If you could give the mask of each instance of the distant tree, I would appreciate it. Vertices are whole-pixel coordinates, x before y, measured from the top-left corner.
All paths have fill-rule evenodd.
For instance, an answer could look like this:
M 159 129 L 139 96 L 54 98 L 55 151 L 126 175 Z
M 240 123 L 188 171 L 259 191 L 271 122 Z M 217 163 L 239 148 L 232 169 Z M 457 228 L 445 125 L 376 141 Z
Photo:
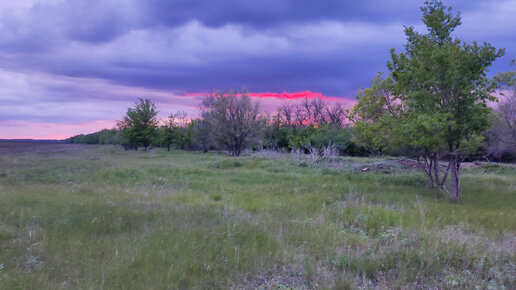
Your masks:
M 235 91 L 229 91 L 225 93 L 218 93 L 205 97 L 202 102 L 202 116 L 209 128 L 211 136 L 217 145 L 226 149 L 234 156 L 239 156 L 243 150 L 249 146 L 254 142 L 260 142 L 262 137 L 263 120 L 260 118 L 259 109 L 259 103 L 251 100 L 246 91 L 242 91 L 240 96 L 236 96 Z
M 510 134 L 516 143 L 516 71 L 510 71 L 505 73 L 498 73 L 495 77 L 495 79 L 498 83 L 498 85 L 502 92 L 502 97 L 497 109 L 497 111 L 506 124 L 509 130 Z M 515 59 L 510 64 L 515 65 L 516 63 Z
M 492 158 L 500 162 L 512 162 L 516 161 L 516 141 L 510 131 L 510 128 L 507 124 L 502 115 L 496 112 L 492 116 L 492 120 L 490 129 L 486 132 L 484 134 L 486 141 L 484 148 L 485 154 L 487 154 L 486 158 L 487 157 Z
M 320 98 L 315 98 L 311 99 L 305 98 L 299 103 L 294 103 L 286 102 L 281 105 L 278 111 L 280 121 L 282 125 L 291 126 L 305 126 L 312 125 L 317 126 L 325 124 L 331 124 L 334 126 L 343 126 L 346 119 L 346 111 L 341 103 L 338 102 L 331 104 Z
M 287 126 L 291 126 L 294 125 L 294 107 L 295 105 L 289 102 L 284 102 L 280 107 L 278 111 L 278 116 L 277 116 L 280 121 L 280 123 Z
M 373 141 L 373 145 L 382 148 L 393 146 L 406 150 L 423 158 L 430 185 L 443 189 L 452 201 L 456 202 L 459 197 L 460 165 L 468 153 L 475 152 L 483 142 L 483 132 L 489 128 L 490 109 L 486 105 L 487 101 L 497 99 L 493 96 L 496 86 L 486 75 L 487 69 L 495 59 L 503 55 L 504 50 L 497 50 L 489 44 L 479 46 L 476 42 L 468 44 L 452 37 L 453 30 L 462 23 L 459 15 L 451 15 L 451 8 L 446 7 L 439 1 L 427 1 L 421 9 L 423 13 L 423 21 L 429 33 L 417 33 L 413 27 L 405 27 L 406 42 L 405 52 L 398 54 L 391 48 L 391 61 L 387 64 L 390 74 L 386 80 L 378 78 L 371 89 L 363 91 L 359 97 L 359 103 L 355 109 L 356 131 Z M 449 172 L 451 176 L 451 191 L 447 190 L 444 185 Z M 447 169 L 442 171 L 438 162 L 444 158 L 448 161 Z
M 310 99 L 306 98 L 297 103 L 285 102 L 281 105 L 276 113 L 267 116 L 268 121 L 264 133 L 264 147 L 273 150 L 298 150 L 306 152 L 323 151 L 329 147 L 336 149 L 341 154 L 350 154 L 356 152 L 354 144 L 351 140 L 350 129 L 346 128 L 347 114 L 342 104 L 338 102 L 332 104 L 327 102 L 321 98 L 316 98 Z
M 512 161 L 516 160 L 516 71 L 510 71 L 503 73 L 499 73 L 495 76 L 495 80 L 498 84 L 499 92 L 501 96 L 498 104 L 492 117 L 492 125 L 485 135 L 487 143 L 485 147 L 486 153 L 490 156 L 495 158 L 500 161 Z M 511 64 L 516 64 L 514 59 Z
M 141 145 L 146 150 L 153 142 L 156 136 L 156 130 L 158 126 L 158 121 L 157 117 L 158 112 L 155 107 L 155 104 L 149 99 L 138 98 L 134 108 L 128 108 L 126 115 L 117 123 L 122 132 L 122 136 L 126 139 L 128 143 L 136 148 Z
M 173 128 L 173 126 L 170 122 L 169 118 L 168 118 L 164 120 L 163 119 L 163 124 L 159 128 L 159 132 L 160 146 L 163 146 L 167 147 L 167 151 L 170 151 L 171 145 L 173 144 L 175 136 Z
M 119 144 L 119 134 L 120 132 L 116 129 L 103 129 L 98 132 L 99 144 Z
M 82 134 L 71 137 L 65 141 L 71 143 L 92 144 L 120 144 L 119 135 L 120 131 L 116 129 L 103 129 L 94 133 L 86 134 Z
M 337 103 L 325 107 L 327 121 L 330 125 L 339 127 L 343 126 L 347 118 L 346 111 L 342 104 L 338 102 Z
M 288 115 L 284 122 L 282 119 L 284 109 L 288 109 L 291 107 L 287 104 L 283 104 L 279 109 L 277 113 L 272 115 L 267 116 L 268 121 L 264 129 L 264 147 L 272 150 L 277 151 L 283 148 L 287 148 L 289 143 L 289 138 L 293 132 L 292 127 L 293 125 L 288 117 Z
M 209 149 L 213 146 L 213 142 L 212 135 L 210 132 L 210 126 L 205 120 L 201 119 L 192 120 L 189 126 L 190 137 L 191 147 L 194 149 L 200 150 L 204 153 L 208 152 Z
M 180 149 L 185 149 L 185 138 L 189 122 L 187 118 L 187 114 L 183 111 L 179 111 L 174 114 L 170 114 L 167 119 L 163 120 L 163 123 L 161 127 L 161 138 L 162 144 L 166 146 L 168 151 L 170 151 L 170 146 L 174 144 Z

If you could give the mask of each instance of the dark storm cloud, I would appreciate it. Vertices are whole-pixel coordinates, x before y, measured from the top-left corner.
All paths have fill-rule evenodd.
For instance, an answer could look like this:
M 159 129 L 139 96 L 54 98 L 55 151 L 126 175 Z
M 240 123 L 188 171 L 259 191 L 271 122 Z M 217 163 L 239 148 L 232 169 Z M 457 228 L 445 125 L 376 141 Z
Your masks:
M 294 1 L 278 1 L 274 0 L 256 1 L 223 0 L 219 1 L 161 0 L 139 1 L 80 1 L 59 1 L 53 4 L 41 3 L 15 13 L 3 12 L 0 29 L 5 36 L 0 42 L 0 48 L 3 52 L 3 68 L 9 65 L 24 69 L 32 69 L 71 76 L 96 77 L 107 77 L 120 83 L 134 83 L 136 79 L 140 79 L 139 85 L 170 89 L 180 83 L 196 83 L 196 87 L 224 86 L 228 82 L 251 86 L 265 86 L 267 81 L 275 82 L 279 80 L 290 82 L 302 81 L 304 77 L 310 77 L 315 83 L 324 78 L 355 76 L 359 69 L 371 69 L 368 65 L 361 65 L 357 62 L 377 61 L 376 70 L 368 73 L 373 74 L 385 64 L 386 58 L 380 59 L 377 55 L 384 56 L 390 47 L 400 46 L 400 37 L 393 36 L 392 43 L 379 42 L 374 39 L 363 39 L 361 43 L 352 43 L 350 47 L 336 47 L 331 41 L 339 42 L 339 38 L 360 39 L 360 35 L 340 35 L 334 39 L 327 37 L 320 43 L 307 43 L 305 39 L 298 37 L 292 27 L 300 26 L 298 34 L 303 34 L 304 25 L 315 25 L 326 22 L 347 23 L 371 23 L 370 30 L 381 29 L 384 25 L 417 23 L 420 17 L 419 2 L 411 0 L 397 1 L 343 1 L 337 0 L 315 1 L 300 0 Z M 247 55 L 245 51 L 233 51 L 229 56 L 222 52 L 209 53 L 213 50 L 208 44 L 204 47 L 205 55 L 201 64 L 186 64 L 167 59 L 166 54 L 188 54 L 188 51 L 166 50 L 166 42 L 174 43 L 181 32 L 169 33 L 165 31 L 179 30 L 193 22 L 198 22 L 200 27 L 216 29 L 236 25 L 242 29 L 242 33 L 282 37 L 284 42 L 297 46 L 310 46 L 317 57 L 306 56 L 311 52 L 297 53 L 295 47 L 292 53 L 286 56 L 281 52 L 277 53 L 274 48 L 263 47 L 263 55 Z M 112 51 L 111 57 L 97 54 L 100 46 L 114 42 L 134 31 L 142 30 L 155 34 L 154 39 L 134 39 L 134 43 L 125 42 L 112 49 L 123 55 L 128 46 L 154 45 L 153 41 L 161 41 L 161 51 L 139 51 L 143 55 L 147 53 L 163 54 L 164 62 L 157 64 L 139 61 L 140 55 L 133 54 L 133 60 L 121 59 Z M 461 11 L 469 12 L 484 5 L 482 1 L 454 1 Z M 231 70 L 240 67 L 236 81 Z M 235 41 L 221 35 L 220 41 Z M 321 53 L 318 47 L 333 47 Z M 354 58 L 353 68 L 349 66 L 349 58 Z M 199 37 L 201 43 L 209 31 Z M 205 71 L 220 76 L 204 75 Z M 189 90 L 191 86 L 177 89 Z M 206 85 L 199 84 L 205 78 Z M 73 53 L 81 49 L 81 54 Z M 363 48 L 370 45 L 373 49 Z M 272 52 L 276 57 L 269 57 Z
M 167 0 L 151 0 L 142 5 L 147 16 L 145 22 L 151 24 L 167 25 L 174 26 L 181 25 L 190 20 L 195 19 L 208 26 L 220 26 L 228 24 L 242 24 L 262 28 L 272 27 L 286 23 L 328 20 L 335 21 L 362 21 L 380 23 L 396 21 L 414 22 L 420 19 L 419 7 L 424 1 L 405 0 L 393 1 L 363 0 L 359 1 L 327 0 L 289 0 L 285 1 L 271 0 L 252 1 L 230 0 L 202 0 L 198 1 L 182 0 L 171 1 Z M 461 1 L 453 1 L 452 5 L 460 6 L 462 11 L 468 11 L 476 9 L 481 3 L 477 1 L 459 0 Z
M 155 24 L 175 26 L 180 25 L 190 20 L 195 19 L 208 26 L 221 26 L 229 23 L 249 25 L 255 27 L 269 27 L 290 22 L 301 22 L 325 20 L 354 20 L 380 22 L 386 21 L 399 20 L 410 16 L 409 12 L 418 7 L 417 2 L 408 0 L 392 2 L 386 1 L 374 1 L 370 0 L 362 1 L 325 0 L 317 1 L 310 0 L 282 1 L 273 0 L 255 1 L 225 0 L 215 1 L 205 0 L 197 1 L 181 0 L 177 1 L 157 0 L 146 1 L 146 7 L 149 17 L 145 20 Z
M 127 62 L 117 62 L 104 66 L 102 70 L 85 62 L 67 66 L 54 65 L 47 69 L 54 74 L 85 78 L 92 77 L 110 80 L 123 85 L 173 91 L 194 92 L 222 89 L 246 87 L 254 91 L 289 91 L 312 90 L 325 92 L 330 95 L 351 97 L 350 92 L 354 92 L 357 88 L 367 86 L 370 80 L 377 71 L 384 69 L 385 60 L 388 55 L 388 50 L 375 48 L 364 48 L 361 53 L 367 53 L 369 57 L 363 60 L 360 54 L 348 54 L 336 51 L 322 55 L 313 56 L 309 58 L 297 55 L 269 56 L 257 56 L 253 57 L 235 56 L 213 60 L 203 66 L 179 64 L 172 63 L 142 64 Z M 45 69 L 44 64 L 40 63 L 41 69 Z
M 404 0 L 400 1 L 280 0 L 247 1 L 239 0 L 198 1 L 186 0 L 117 0 L 103 1 L 81 0 L 19 0 L 15 2 L 0 2 L 0 121 L 25 120 L 50 122 L 113 120 L 138 96 L 150 97 L 164 104 L 176 104 L 178 108 L 193 111 L 199 100 L 181 96 L 218 90 L 246 87 L 250 92 L 319 92 L 326 96 L 353 99 L 357 89 L 367 86 L 377 72 L 384 71 L 391 46 L 400 51 L 404 42 L 403 25 L 414 25 L 421 30 L 419 7 L 424 1 Z M 488 41 L 496 47 L 506 47 L 506 56 L 494 64 L 492 73 L 509 69 L 510 59 L 515 58 L 516 1 L 458 0 L 445 3 L 462 12 L 463 24 L 457 31 L 457 35 L 467 41 Z
M 14 31 L 14 42 L 20 44 L 25 43 L 26 47 L 14 45 L 14 49 L 40 49 L 50 42 L 58 44 L 59 36 L 72 40 L 96 43 L 109 41 L 133 29 L 152 29 L 156 27 L 177 27 L 194 20 L 208 27 L 218 27 L 230 24 L 242 25 L 257 29 L 273 28 L 284 24 L 326 21 L 355 21 L 375 23 L 386 23 L 391 22 L 412 23 L 420 19 L 419 2 L 411 0 L 391 1 L 366 0 L 360 1 L 325 0 L 317 1 L 310 0 L 282 1 L 272 0 L 252 1 L 230 0 L 151 0 L 143 1 L 131 0 L 121 1 L 78 0 L 74 1 L 58 1 L 50 3 L 36 1 L 32 7 L 13 13 L 3 13 L 1 21 L 5 31 Z M 460 0 L 453 3 L 465 12 L 481 7 L 483 2 Z

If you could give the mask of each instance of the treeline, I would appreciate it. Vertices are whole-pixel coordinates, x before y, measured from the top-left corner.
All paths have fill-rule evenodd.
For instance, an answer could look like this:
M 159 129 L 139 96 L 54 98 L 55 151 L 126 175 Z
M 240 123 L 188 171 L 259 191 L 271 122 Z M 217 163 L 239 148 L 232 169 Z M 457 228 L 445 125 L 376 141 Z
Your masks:
M 222 93 L 214 93 L 202 99 L 200 117 L 191 119 L 183 112 L 176 112 L 161 120 L 157 118 L 158 111 L 153 101 L 149 99 L 139 99 L 135 106 L 128 109 L 125 116 L 118 122 L 116 128 L 103 130 L 90 134 L 73 136 L 65 141 L 72 143 L 93 144 L 120 144 L 129 149 L 156 147 L 203 151 L 214 150 L 225 150 L 237 157 L 244 150 L 272 150 L 289 152 L 293 150 L 305 153 L 322 152 L 329 149 L 333 155 L 342 155 L 365 156 L 371 154 L 365 147 L 357 144 L 353 139 L 353 130 L 348 121 L 345 108 L 338 102 L 330 104 L 321 99 L 305 99 L 298 103 L 289 102 L 283 103 L 275 113 L 267 113 L 260 110 L 260 104 L 249 97 L 245 90 L 237 94 L 232 90 Z
M 120 130 L 115 128 L 113 129 L 103 129 L 97 132 L 89 134 L 82 134 L 71 137 L 65 140 L 65 141 L 69 143 L 90 144 L 100 144 L 104 145 L 109 144 L 121 144 L 120 139 Z
M 289 152 L 294 150 L 306 154 L 316 151 L 322 154 L 325 150 L 333 155 L 350 156 L 362 156 L 381 155 L 400 156 L 407 155 L 406 147 L 374 146 L 374 140 L 363 140 L 368 134 L 354 128 L 355 121 L 349 117 L 357 113 L 349 112 L 338 102 L 331 104 L 321 99 L 305 99 L 299 102 L 284 102 L 275 113 L 260 112 L 258 102 L 253 102 L 244 91 L 239 97 L 231 91 L 224 93 L 214 94 L 205 98 L 202 103 L 201 118 L 190 119 L 185 112 L 176 112 L 161 120 L 156 119 L 158 111 L 151 99 L 140 99 L 128 112 L 131 117 L 123 123 L 127 115 L 112 129 L 104 129 L 94 133 L 77 135 L 65 140 L 70 143 L 91 144 L 118 144 L 130 149 L 146 148 L 150 146 L 171 149 L 194 150 L 205 152 L 209 150 L 226 150 L 234 155 L 239 155 L 242 150 L 269 150 Z M 503 162 L 516 162 L 516 140 L 513 114 L 516 110 L 516 98 L 511 90 L 506 99 L 500 102 L 497 108 L 491 114 L 491 127 L 484 133 L 485 141 L 477 151 L 469 155 L 469 160 L 485 160 Z M 142 130 L 131 127 L 138 120 L 133 114 L 147 115 L 149 128 Z M 240 116 L 233 114 L 233 120 L 229 114 L 238 110 L 243 110 Z M 241 146 L 237 149 L 228 139 L 238 140 L 232 143 Z M 236 133 L 244 134 L 239 142 Z M 249 129 L 242 126 L 247 122 Z M 223 116 L 222 112 L 229 113 Z M 224 126 L 228 129 L 225 133 Z

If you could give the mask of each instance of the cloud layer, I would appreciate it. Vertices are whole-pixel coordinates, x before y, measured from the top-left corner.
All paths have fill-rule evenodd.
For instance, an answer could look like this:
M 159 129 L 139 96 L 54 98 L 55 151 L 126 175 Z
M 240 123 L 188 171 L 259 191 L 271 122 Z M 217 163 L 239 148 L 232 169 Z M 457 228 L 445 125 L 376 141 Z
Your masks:
M 415 25 L 420 28 L 419 2 L 410 0 L 396 1 L 346 1 L 334 0 L 316 1 L 300 0 L 296 1 L 182 0 L 106 0 L 20 0 L 0 2 L 0 121 L 0 138 L 15 138 L 13 124 L 26 124 L 38 129 L 39 124 L 70 125 L 69 135 L 86 132 L 73 131 L 73 124 L 107 124 L 103 120 L 117 120 L 137 97 L 153 97 L 163 114 L 181 110 L 195 115 L 200 98 L 196 93 L 245 87 L 255 96 L 272 96 L 275 101 L 314 93 L 352 101 L 358 88 L 367 86 L 376 73 L 384 70 L 390 47 L 401 49 L 404 42 L 403 25 Z M 456 33 L 465 40 L 487 41 L 498 47 L 506 47 L 506 56 L 495 64 L 494 71 L 507 70 L 510 59 L 515 58 L 516 38 L 512 37 L 516 28 L 516 1 L 459 0 L 448 3 L 462 12 L 463 25 Z M 48 136 L 58 136 L 48 129 Z M 24 135 L 30 136 L 30 127 Z

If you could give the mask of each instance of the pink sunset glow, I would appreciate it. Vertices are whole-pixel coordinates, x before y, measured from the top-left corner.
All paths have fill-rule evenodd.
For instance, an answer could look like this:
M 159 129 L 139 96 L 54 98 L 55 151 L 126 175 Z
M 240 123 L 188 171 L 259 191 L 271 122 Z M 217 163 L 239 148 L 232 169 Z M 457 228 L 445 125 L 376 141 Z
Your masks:
M 71 123 L 60 124 L 47 122 L 15 121 L 8 121 L 0 123 L 2 130 L 0 133 L 0 139 L 31 139 L 60 140 L 68 138 L 74 135 L 82 134 L 86 134 L 98 131 L 102 129 L 109 129 L 114 127 L 116 122 L 108 120 L 98 120 L 90 122 L 77 124 Z
M 64 110 L 68 113 L 56 117 L 61 122 L 48 122 L 23 120 L 0 121 L 0 139 L 65 139 L 75 135 L 92 133 L 100 130 L 113 128 L 118 120 L 125 114 L 127 108 L 132 106 L 137 96 L 133 93 L 134 100 L 113 102 L 100 105 L 93 100 L 76 104 L 69 102 L 64 104 Z M 203 93 L 167 94 L 166 92 L 144 91 L 143 97 L 148 97 L 155 101 L 160 118 L 166 118 L 169 114 L 181 111 L 186 112 L 189 118 L 198 118 L 201 99 L 210 93 Z M 346 108 L 351 108 L 357 101 L 352 99 L 326 96 L 319 92 L 313 92 L 308 90 L 300 92 L 287 92 L 277 93 L 271 92 L 259 93 L 249 92 L 250 96 L 258 101 L 265 112 L 272 113 L 276 112 L 280 105 L 285 102 L 297 102 L 307 99 L 319 98 L 329 103 L 340 102 Z M 84 122 L 65 121 L 81 114 L 91 115 L 93 112 L 98 119 Z M 122 87 L 126 93 L 130 89 Z M 103 87 L 111 89 L 109 85 Z M 141 89 L 134 92 L 142 92 Z
M 289 93 L 285 92 L 281 93 L 268 92 L 264 93 L 250 93 L 248 94 L 252 97 L 261 98 L 273 98 L 289 100 L 308 99 L 320 98 L 321 99 L 331 101 L 338 101 L 343 99 L 341 99 L 336 97 L 332 97 L 324 96 L 322 93 L 318 92 L 313 92 L 308 90 L 308 91 Z
M 313 92 L 309 90 L 305 91 L 288 93 L 290 92 L 284 92 L 280 93 L 270 92 L 257 93 L 249 92 L 248 95 L 252 97 L 263 99 L 264 98 L 273 98 L 283 100 L 311 99 L 318 98 L 325 100 L 336 101 L 342 100 L 341 98 L 329 96 L 326 96 L 319 92 Z M 203 93 L 186 93 L 185 96 L 196 97 L 202 97 L 210 94 L 205 92 Z

